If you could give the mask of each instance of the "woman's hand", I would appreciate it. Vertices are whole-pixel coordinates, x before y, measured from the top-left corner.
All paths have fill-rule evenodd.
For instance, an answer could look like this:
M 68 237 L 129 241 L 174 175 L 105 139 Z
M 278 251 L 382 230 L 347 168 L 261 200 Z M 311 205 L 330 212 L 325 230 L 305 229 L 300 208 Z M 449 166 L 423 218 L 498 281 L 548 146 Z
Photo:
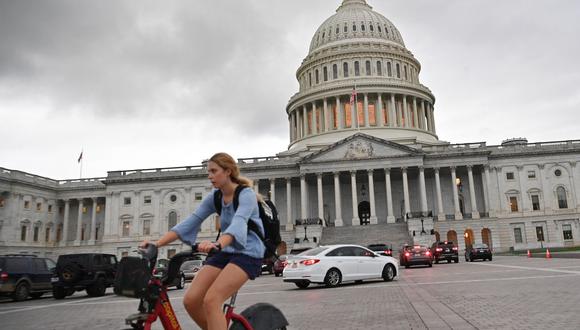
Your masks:
M 212 249 L 216 249 L 220 250 L 219 246 L 216 244 L 210 241 L 203 241 L 198 244 L 198 249 L 197 247 L 198 252 L 209 253 Z
M 147 240 L 142 241 L 139 245 L 139 248 L 143 248 L 143 249 L 147 247 L 148 244 L 151 244 L 156 245 L 156 244 Z

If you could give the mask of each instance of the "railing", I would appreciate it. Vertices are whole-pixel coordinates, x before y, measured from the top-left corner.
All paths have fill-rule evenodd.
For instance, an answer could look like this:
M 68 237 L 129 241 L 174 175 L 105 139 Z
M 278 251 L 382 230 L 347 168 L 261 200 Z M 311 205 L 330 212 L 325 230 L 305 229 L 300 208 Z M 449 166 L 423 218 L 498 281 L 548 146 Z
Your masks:
M 204 165 L 197 165 L 193 166 L 182 166 L 178 167 L 156 168 L 143 169 L 125 170 L 109 171 L 107 176 L 111 177 L 126 176 L 140 174 L 158 174 L 172 172 L 188 171 L 199 170 L 203 170 L 207 167 Z

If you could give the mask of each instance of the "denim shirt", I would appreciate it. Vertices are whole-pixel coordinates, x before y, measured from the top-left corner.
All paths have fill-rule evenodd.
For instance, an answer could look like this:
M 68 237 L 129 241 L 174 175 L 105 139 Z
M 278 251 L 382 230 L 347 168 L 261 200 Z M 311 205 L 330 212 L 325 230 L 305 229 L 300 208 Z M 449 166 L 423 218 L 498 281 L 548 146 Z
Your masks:
M 256 258 L 262 259 L 265 252 L 265 247 L 260 238 L 252 231 L 248 230 L 248 221 L 254 221 L 258 226 L 262 234 L 264 233 L 262 222 L 259 216 L 259 211 L 257 203 L 257 198 L 253 190 L 249 188 L 241 189 L 239 196 L 239 204 L 237 210 L 234 210 L 233 201 L 228 204 L 225 204 L 222 197 L 222 207 L 220 219 L 220 223 L 222 230 L 222 234 L 230 234 L 234 239 L 233 243 L 223 248 L 223 252 L 234 253 L 241 253 Z M 216 188 L 202 200 L 201 205 L 187 218 L 172 228 L 171 228 L 179 237 L 182 242 L 189 244 L 194 244 L 203 221 L 210 215 L 216 212 L 214 201 L 214 195 Z

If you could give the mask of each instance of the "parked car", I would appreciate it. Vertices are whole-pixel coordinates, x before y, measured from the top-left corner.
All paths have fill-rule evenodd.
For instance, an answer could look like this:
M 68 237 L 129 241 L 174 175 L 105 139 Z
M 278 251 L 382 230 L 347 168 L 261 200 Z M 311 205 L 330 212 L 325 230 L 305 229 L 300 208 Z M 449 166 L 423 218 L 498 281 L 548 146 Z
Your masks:
M 306 288 L 312 283 L 317 283 L 324 284 L 328 287 L 335 287 L 344 282 L 354 281 L 358 282 L 369 279 L 378 279 L 382 278 L 385 281 L 392 281 L 398 274 L 398 261 L 394 258 L 380 255 L 364 247 L 356 245 L 331 245 L 329 246 L 320 246 L 303 252 L 294 256 L 290 256 L 287 260 L 288 264 L 283 271 L 283 281 L 293 283 L 299 288 Z
M 371 244 L 367 246 L 367 248 L 379 254 L 386 256 L 392 256 L 393 252 L 392 245 L 388 244 Z
M 180 274 L 184 282 L 190 282 L 201 268 L 203 265 L 203 261 L 201 260 L 188 260 L 183 263 L 180 268 Z
M 94 297 L 104 295 L 107 287 L 113 286 L 117 268 L 117 260 L 116 255 L 96 253 L 84 253 L 80 254 L 72 254 L 62 255 L 58 257 L 56 267 L 56 276 L 52 278 L 52 282 L 53 295 L 55 299 L 64 299 L 66 296 L 71 295 L 76 291 L 86 290 L 87 294 Z
M 261 272 L 268 272 L 269 274 L 273 274 L 274 272 L 274 268 L 275 258 L 273 257 L 269 258 L 263 258 L 263 260 L 261 268 Z
M 400 250 L 399 255 L 399 261 L 401 266 L 408 268 L 413 265 L 427 265 L 428 267 L 432 267 L 433 260 L 433 256 L 431 252 L 427 246 L 416 245 L 414 246 L 405 246 Z
M 175 287 L 178 289 L 182 289 L 185 285 L 186 282 L 190 282 L 201 268 L 205 261 L 206 255 L 197 255 L 191 259 L 184 261 L 180 267 L 179 275 L 175 279 L 173 282 L 168 284 L 168 287 Z M 155 275 L 159 277 L 163 277 L 167 271 L 169 260 L 167 259 L 158 259 L 154 271 Z
M 17 301 L 26 300 L 29 296 L 33 298 L 39 298 L 45 293 L 52 291 L 51 279 L 53 275 L 56 265 L 51 259 L 38 257 L 34 255 L 5 255 L 0 257 L 0 296 L 8 296 Z
M 458 247 L 451 241 L 439 241 L 432 244 L 431 251 L 435 263 L 439 263 L 440 260 L 446 260 L 449 264 L 452 260 L 456 263 L 460 262 L 459 261 L 458 252 Z
M 282 255 L 278 257 L 278 258 L 274 263 L 274 275 L 277 277 L 282 275 L 283 271 L 287 264 L 288 255 Z
M 465 251 L 465 260 L 468 261 L 472 261 L 477 259 L 481 259 L 485 261 L 487 259 L 489 259 L 489 261 L 492 261 L 492 252 L 490 248 L 485 244 L 473 244 L 472 246 L 468 246 Z

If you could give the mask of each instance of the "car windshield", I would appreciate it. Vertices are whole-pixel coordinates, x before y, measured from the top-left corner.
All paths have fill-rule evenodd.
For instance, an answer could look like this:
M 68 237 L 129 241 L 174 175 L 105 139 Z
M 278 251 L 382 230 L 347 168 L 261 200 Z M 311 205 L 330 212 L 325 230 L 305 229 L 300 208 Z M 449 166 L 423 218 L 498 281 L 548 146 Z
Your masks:
M 414 246 L 413 249 L 414 252 L 424 252 L 428 249 L 426 247 L 422 246 Z
M 319 254 L 324 251 L 328 249 L 327 247 L 317 247 L 305 251 L 297 255 L 300 256 L 314 256 Z
M 485 244 L 475 244 L 474 243 L 473 248 L 480 249 L 485 249 L 489 247 Z
M 383 244 L 377 244 L 375 245 L 369 245 L 368 248 L 373 251 L 383 251 L 389 249 L 389 247 L 387 245 Z
M 187 261 L 182 264 L 181 269 L 183 270 L 188 269 L 192 269 L 196 267 L 200 267 L 202 264 L 201 260 L 190 260 L 192 261 Z

